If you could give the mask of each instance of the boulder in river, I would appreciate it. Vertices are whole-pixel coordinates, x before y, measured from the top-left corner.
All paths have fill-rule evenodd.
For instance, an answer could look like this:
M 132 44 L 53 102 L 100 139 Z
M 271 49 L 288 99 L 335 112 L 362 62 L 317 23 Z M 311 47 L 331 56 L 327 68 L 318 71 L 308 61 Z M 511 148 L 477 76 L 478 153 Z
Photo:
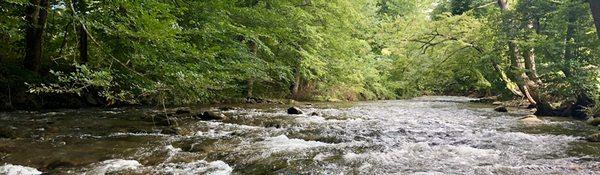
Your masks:
M 212 120 L 225 120 L 227 118 L 224 114 L 210 111 L 207 111 L 200 115 L 196 117 L 201 120 L 207 120 L 205 121 Z
M 304 112 L 300 109 L 296 107 L 289 107 L 291 108 L 287 109 L 287 113 L 290 114 L 298 115 L 299 114 L 303 114 Z
M 508 109 L 504 106 L 499 106 L 495 108 L 494 111 L 501 112 L 508 112 Z
M 320 116 L 321 114 L 317 112 L 313 112 L 309 115 L 314 116 Z
M 528 115 L 524 117 L 519 120 L 525 124 L 538 124 L 544 122 L 537 117 L 538 116 L 532 115 Z

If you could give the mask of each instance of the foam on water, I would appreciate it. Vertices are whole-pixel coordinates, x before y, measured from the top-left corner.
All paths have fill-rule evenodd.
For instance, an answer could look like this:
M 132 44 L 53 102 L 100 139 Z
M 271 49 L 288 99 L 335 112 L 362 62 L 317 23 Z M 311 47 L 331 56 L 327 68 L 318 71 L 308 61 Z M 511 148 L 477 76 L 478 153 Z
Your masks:
M 34 168 L 17 165 L 7 164 L 4 165 L 0 166 L 0 174 L 7 175 L 38 175 L 43 173 Z
M 287 136 L 283 135 L 279 135 L 281 136 L 272 137 L 265 139 L 265 141 L 259 143 L 266 148 L 267 148 L 273 152 L 290 151 L 294 151 L 311 148 L 317 147 L 328 146 L 332 144 L 314 141 L 307 141 L 299 139 L 289 139 Z
M 111 160 L 107 160 L 102 162 L 98 164 L 91 170 L 85 173 L 85 174 L 90 175 L 102 175 L 110 173 L 123 171 L 128 170 L 134 170 L 139 168 L 142 166 L 138 161 L 134 160 L 112 159 Z
M 411 100 L 366 102 L 356 103 L 351 106 L 319 108 L 314 106 L 300 107 L 308 113 L 317 111 L 322 116 L 298 115 L 288 115 L 281 106 L 264 109 L 238 109 L 225 112 L 229 119 L 221 121 L 191 121 L 178 127 L 194 132 L 191 136 L 176 136 L 156 134 L 114 132 L 107 137 L 81 137 L 90 140 L 102 140 L 106 139 L 137 144 L 131 154 L 109 153 L 103 155 L 122 159 L 109 160 L 94 164 L 81 171 L 91 174 L 121 173 L 126 174 L 263 174 L 267 173 L 280 174 L 554 174 L 600 174 L 600 157 L 572 154 L 573 145 L 584 143 L 580 137 L 550 133 L 532 134 L 522 129 L 524 125 L 519 122 L 522 113 L 496 113 L 491 107 L 471 106 L 471 98 L 457 97 L 424 97 Z M 546 117 L 541 126 L 549 126 L 557 130 L 581 127 L 577 121 L 552 121 Z M 10 167 L 6 165 L 0 168 L 0 173 Z M 150 144 L 145 139 L 157 139 Z M 132 138 L 122 136 L 137 136 Z
M 189 163 L 172 163 L 162 164 L 155 168 L 154 168 L 158 173 L 165 174 L 190 175 L 202 174 L 213 175 L 226 175 L 230 174 L 233 170 L 228 164 L 222 161 L 218 161 L 208 162 L 204 160 L 199 160 L 201 161 L 197 161 Z

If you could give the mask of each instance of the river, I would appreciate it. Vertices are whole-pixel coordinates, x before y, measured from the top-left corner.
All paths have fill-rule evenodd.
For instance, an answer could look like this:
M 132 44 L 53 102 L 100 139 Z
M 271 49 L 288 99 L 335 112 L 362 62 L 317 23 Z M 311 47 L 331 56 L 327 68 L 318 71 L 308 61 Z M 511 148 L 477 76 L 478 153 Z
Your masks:
M 471 103 L 468 97 L 422 97 L 409 100 L 344 103 L 300 103 L 296 105 L 307 113 L 318 112 L 320 116 L 302 115 L 290 115 L 286 114 L 287 105 L 241 105 L 232 110 L 224 111 L 228 119 L 220 121 L 185 120 L 178 122 L 178 134 L 162 134 L 169 127 L 158 126 L 152 122 L 138 120 L 150 109 L 138 108 L 96 109 L 0 113 L 0 124 L 8 138 L 0 138 L 0 173 L 33 174 L 207 174 L 444 174 L 600 174 L 600 144 L 587 142 L 581 137 L 599 129 L 587 125 L 583 122 L 562 118 L 542 117 L 543 123 L 539 125 L 525 125 L 518 120 L 530 111 L 511 109 L 511 113 L 497 113 L 491 105 Z M 217 110 L 217 108 L 196 107 L 193 111 Z

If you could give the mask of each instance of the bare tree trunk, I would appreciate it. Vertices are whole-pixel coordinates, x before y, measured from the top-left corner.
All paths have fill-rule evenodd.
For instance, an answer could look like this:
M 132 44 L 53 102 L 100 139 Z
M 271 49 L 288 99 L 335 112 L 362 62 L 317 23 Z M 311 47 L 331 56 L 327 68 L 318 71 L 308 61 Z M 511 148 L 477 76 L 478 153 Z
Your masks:
M 28 22 L 28 26 L 26 29 L 26 53 L 23 64 L 25 68 L 37 73 L 39 70 L 42 60 L 43 52 L 44 36 L 49 8 L 49 4 L 48 0 L 30 0 L 30 4 L 26 10 L 26 21 Z
M 600 38 L 600 1 L 598 0 L 588 0 L 589 4 L 590 4 L 590 8 L 593 16 L 595 25 L 597 30 L 596 32 L 598 36 L 599 40 Z
M 80 60 L 82 63 L 86 63 L 89 61 L 89 57 L 88 48 L 89 48 L 88 35 L 82 23 L 81 25 L 81 22 L 77 29 L 78 31 L 78 47 Z M 87 11 L 87 5 L 85 1 L 86 0 L 73 0 L 73 3 L 75 7 L 76 7 L 78 12 L 73 12 L 75 13 L 79 13 L 79 17 L 83 17 Z

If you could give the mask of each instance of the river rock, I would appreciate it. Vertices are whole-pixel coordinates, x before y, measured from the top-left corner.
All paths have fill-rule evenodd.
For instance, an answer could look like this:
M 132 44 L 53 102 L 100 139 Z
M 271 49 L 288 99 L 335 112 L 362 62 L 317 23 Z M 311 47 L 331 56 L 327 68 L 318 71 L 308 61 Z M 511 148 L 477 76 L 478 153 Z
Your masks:
M 161 132 L 161 134 L 172 135 L 177 135 L 188 136 L 193 134 L 194 133 L 190 131 L 192 130 L 186 129 L 184 129 L 180 127 L 170 127 L 163 129 Z
M 178 115 L 187 114 L 191 113 L 191 109 L 188 107 L 178 107 L 180 108 L 175 108 L 173 109 L 175 114 Z
M 600 142 L 600 132 L 593 134 L 587 137 L 586 139 L 591 142 Z
M 503 102 L 497 101 L 495 101 L 491 104 L 494 105 L 503 105 Z
M 600 118 L 590 118 L 592 119 L 588 120 L 588 123 L 591 125 L 596 126 L 600 126 Z
M 504 106 L 499 106 L 495 108 L 494 111 L 501 112 L 508 112 L 508 109 Z
M 532 115 L 528 115 L 524 117 L 519 120 L 525 124 L 538 124 L 544 122 L 537 117 L 538 116 Z
M 197 118 L 201 120 L 206 120 L 204 121 L 213 120 L 225 120 L 227 118 L 224 114 L 210 111 L 207 111 L 203 113 L 203 114 L 196 117 Z
M 320 116 L 321 114 L 317 112 L 313 112 L 309 115 L 314 116 Z
M 303 111 L 300 109 L 296 107 L 289 107 L 291 108 L 287 109 L 287 113 L 290 114 L 296 115 L 301 114 L 303 114 Z
M 165 115 L 170 117 L 173 116 L 188 114 L 192 113 L 191 112 L 191 109 L 188 107 L 179 107 L 177 108 L 173 108 L 157 110 L 153 110 L 145 113 L 146 116 L 156 116 Z
M 154 115 L 147 115 L 143 116 L 143 119 L 144 121 L 153 122 L 158 125 L 165 126 L 167 126 L 176 125 L 178 120 L 179 120 L 178 118 L 171 115 L 160 114 L 156 114 Z
M 252 97 L 248 97 L 245 99 L 246 103 L 253 104 L 262 103 L 266 100 L 260 98 Z

